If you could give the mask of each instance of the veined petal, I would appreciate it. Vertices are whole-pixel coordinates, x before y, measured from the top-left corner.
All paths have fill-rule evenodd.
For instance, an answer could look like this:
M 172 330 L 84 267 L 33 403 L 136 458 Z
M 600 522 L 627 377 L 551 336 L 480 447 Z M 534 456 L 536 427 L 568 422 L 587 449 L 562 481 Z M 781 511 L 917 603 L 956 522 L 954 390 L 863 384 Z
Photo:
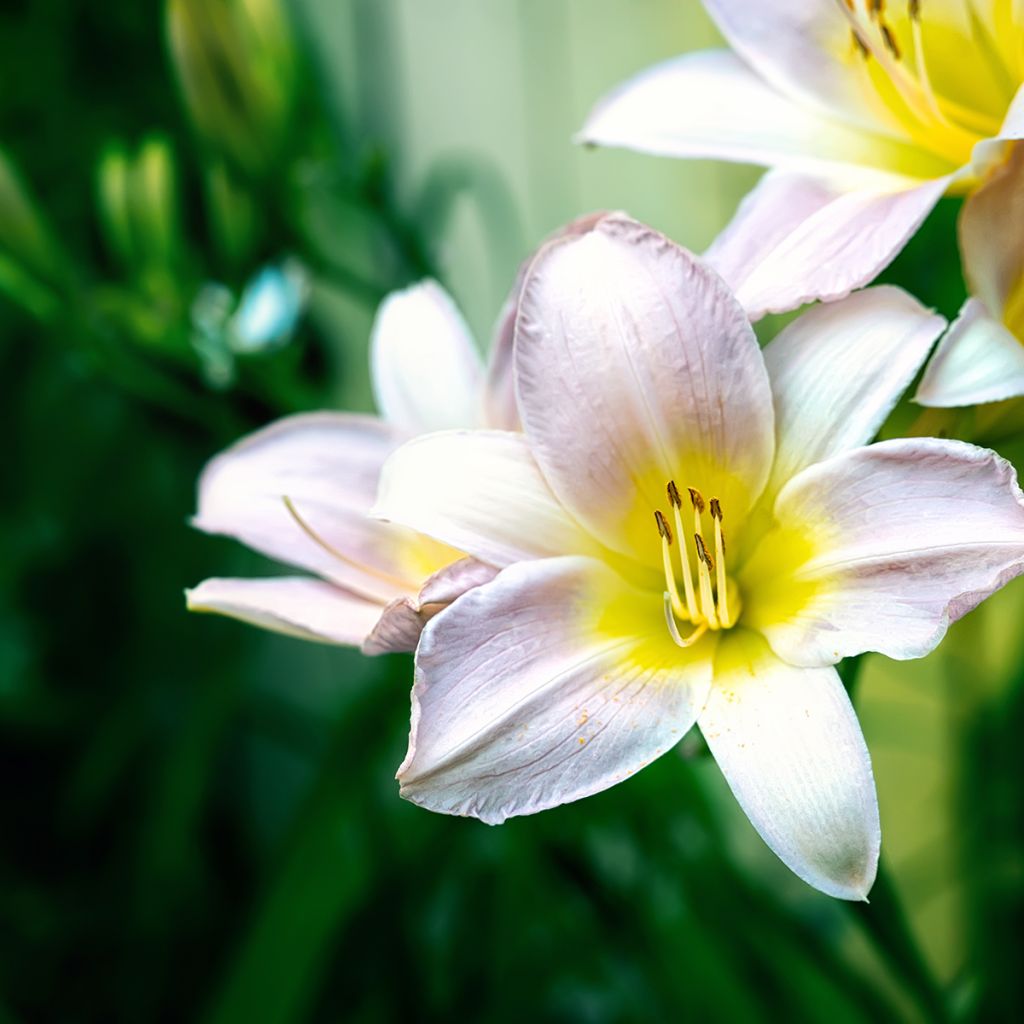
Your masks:
M 682 652 L 669 641 L 660 621 L 660 594 L 635 591 L 599 562 L 582 558 L 563 558 L 515 564 L 490 583 L 469 592 L 426 625 L 418 650 L 409 753 L 398 772 L 402 796 L 432 810 L 476 817 L 495 825 L 514 815 L 532 813 L 593 794 L 629 777 L 676 743 L 691 726 L 707 695 L 713 642 Z
M 492 429 L 515 431 L 521 428 L 514 387 L 514 331 L 520 293 L 528 270 L 535 256 L 536 251 L 520 264 L 514 284 L 502 308 L 496 324 L 488 363 L 484 394 L 484 421 L 481 425 Z M 606 211 L 598 211 L 573 220 L 548 236 L 542 246 L 552 241 L 579 236 L 587 233 L 606 215 Z
M 972 292 L 997 319 L 1001 316 L 1015 289 L 1020 287 L 1024 273 L 1024 167 L 1024 144 L 1013 148 L 1003 165 L 994 172 L 986 184 L 971 195 L 964 203 L 959 222 L 960 245 L 965 274 Z
M 709 747 L 745 814 L 774 853 L 804 881 L 830 896 L 850 900 L 865 900 L 876 875 L 880 841 L 879 814 L 869 754 L 849 699 L 833 667 L 795 668 L 778 659 L 758 635 L 738 630 L 721 639 L 716 656 L 713 686 L 698 722 Z
M 517 561 L 569 554 L 594 554 L 599 547 L 555 498 L 538 468 L 524 435 L 494 431 L 449 431 L 417 438 L 397 450 L 385 465 L 374 515 L 413 529 L 466 552 L 490 564 L 503 567 Z
M 380 470 L 387 456 L 399 442 L 391 428 L 372 418 L 345 414 L 319 413 L 289 417 L 253 434 L 212 459 L 199 480 L 198 509 L 192 524 L 208 533 L 228 535 L 273 558 L 304 568 L 381 604 L 416 590 L 427 575 L 460 556 L 405 530 L 374 521 L 367 514 L 375 499 Z M 301 524 L 285 503 L 286 497 L 302 520 Z
M 704 6 L 732 48 L 774 87 L 797 102 L 809 105 L 827 114 L 884 134 L 898 134 L 898 129 L 885 116 L 874 91 L 865 88 L 862 76 L 863 57 L 853 43 L 850 22 L 833 2 L 808 2 L 804 0 L 704 0 Z
M 1001 322 L 990 314 L 983 303 L 975 298 L 969 298 L 940 344 L 927 368 L 914 400 L 927 407 L 955 407 L 999 401 L 1024 394 L 1024 344 Z
M 775 405 L 776 447 L 772 476 L 764 497 L 771 499 L 786 482 L 803 469 L 840 452 L 869 444 L 920 368 L 947 321 L 929 311 L 900 288 L 881 286 L 855 293 L 844 300 L 812 308 L 786 327 L 764 350 Z
M 730 520 L 739 522 L 768 479 L 774 441 L 771 397 L 763 359 L 747 319 L 720 279 L 690 254 L 647 227 L 621 216 L 608 216 L 584 237 L 548 246 L 533 263 L 520 300 L 515 353 L 519 406 L 532 451 L 553 492 L 572 515 L 608 547 L 657 565 L 661 544 L 651 521 L 652 510 L 666 502 L 665 487 L 669 479 L 719 498 Z
M 382 611 L 381 605 L 361 598 L 321 580 L 299 577 L 280 577 L 259 579 L 210 578 L 186 592 L 187 605 L 190 611 L 217 613 L 254 625 L 298 638 L 347 646 L 359 646 L 374 627 Z
M 892 261 L 930 212 L 950 183 L 949 175 L 927 181 L 890 175 L 850 178 L 842 176 L 816 177 L 782 171 L 767 173 L 742 202 L 733 220 L 705 253 L 705 258 L 725 279 L 754 321 L 770 312 L 786 312 L 814 300 L 834 301 L 869 282 Z
M 874 133 L 791 100 L 758 77 L 739 57 L 727 51 L 703 51 L 675 58 L 642 72 L 599 102 L 591 113 L 579 136 L 582 142 L 628 148 L 672 157 L 703 157 L 775 166 L 797 171 L 822 173 L 839 168 L 870 168 L 922 178 L 938 177 L 956 170 L 949 163 L 909 143 L 882 134 Z
M 842 657 L 873 650 L 901 660 L 923 656 L 938 644 L 950 623 L 1024 570 L 1024 506 L 1013 468 L 995 453 L 959 442 L 930 439 L 900 439 L 846 452 L 804 470 L 782 489 L 774 506 L 779 529 L 767 535 L 740 575 L 745 624 L 764 633 L 775 652 L 790 664 L 810 666 L 837 663 Z
M 468 328 L 449 294 L 436 282 L 428 280 L 410 288 L 390 294 L 378 310 L 371 338 L 371 361 L 374 391 L 378 408 L 386 421 L 408 435 L 458 427 L 473 427 L 481 421 L 482 363 Z
M 375 626 L 362 643 L 362 653 L 369 655 L 413 651 L 417 646 L 422 629 L 431 617 L 468 590 L 492 580 L 499 570 L 471 558 L 464 558 L 440 570 L 428 579 L 421 589 L 418 596 L 397 598 L 387 605 Z

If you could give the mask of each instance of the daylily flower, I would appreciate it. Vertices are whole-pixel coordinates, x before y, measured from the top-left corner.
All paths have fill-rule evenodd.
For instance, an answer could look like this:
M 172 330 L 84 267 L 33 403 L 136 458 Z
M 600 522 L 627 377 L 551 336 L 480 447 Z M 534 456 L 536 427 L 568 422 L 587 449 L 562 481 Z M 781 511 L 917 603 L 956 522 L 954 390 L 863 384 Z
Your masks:
M 986 185 L 966 200 L 959 221 L 960 246 L 964 271 L 972 293 L 933 356 L 915 398 L 920 403 L 931 406 L 959 406 L 993 402 L 1024 395 L 1024 147 L 1017 147 L 1008 161 Z
M 209 533 L 232 536 L 265 555 L 314 574 L 260 579 L 209 579 L 186 593 L 190 610 L 216 612 L 301 638 L 362 647 L 366 653 L 414 649 L 424 619 L 467 588 L 493 577 L 495 570 L 414 531 L 377 522 L 366 515 L 375 501 L 379 475 L 386 458 L 400 444 L 418 434 L 458 426 L 487 426 L 512 430 L 518 427 L 511 389 L 511 307 L 507 305 L 499 322 L 490 367 L 485 372 L 469 330 L 451 298 L 436 282 L 427 281 L 387 297 L 377 316 L 371 342 L 371 369 L 379 417 L 327 412 L 290 416 L 250 436 L 210 461 L 200 479 L 195 526 Z
M 862 899 L 873 881 L 879 846 L 879 820 L 868 750 L 834 665 L 846 656 L 876 650 L 898 659 L 920 657 L 936 646 L 949 623 L 1024 568 L 1024 504 L 1011 467 L 992 452 L 954 441 L 915 439 L 869 444 L 945 324 L 897 288 L 874 288 L 804 314 L 761 353 L 745 313 L 720 278 L 689 253 L 629 218 L 614 215 L 577 240 L 552 243 L 533 262 L 521 296 L 513 356 L 523 434 L 458 430 L 417 439 L 398 450 L 385 465 L 377 513 L 504 569 L 494 580 L 466 593 L 427 624 L 418 648 L 409 752 L 399 771 L 402 795 L 430 809 L 497 822 L 593 794 L 625 779 L 668 750 L 696 723 L 739 802 L 768 845 L 800 877 L 834 897 Z
M 905 244 L 944 192 L 969 192 L 1002 156 L 1006 142 L 1024 136 L 1024 7 L 1008 0 L 905 0 L 704 0 L 705 6 L 734 50 L 691 53 L 649 69 L 599 103 L 580 134 L 584 141 L 680 157 L 719 158 L 774 168 L 744 201 L 735 220 L 706 254 L 753 317 L 791 309 L 816 298 L 834 300 L 871 280 Z

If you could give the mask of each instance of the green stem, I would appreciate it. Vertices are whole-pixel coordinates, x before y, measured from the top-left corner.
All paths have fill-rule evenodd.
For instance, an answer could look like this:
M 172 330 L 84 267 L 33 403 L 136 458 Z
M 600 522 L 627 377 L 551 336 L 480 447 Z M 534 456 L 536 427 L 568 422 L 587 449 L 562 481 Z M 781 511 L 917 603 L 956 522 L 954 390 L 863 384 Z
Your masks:
M 951 1019 L 944 992 L 931 970 L 914 936 L 895 887 L 885 865 L 880 862 L 876 879 L 870 894 L 870 903 L 851 904 L 854 913 L 870 939 L 884 959 L 913 994 L 926 1020 L 940 1024 L 946 1024 Z

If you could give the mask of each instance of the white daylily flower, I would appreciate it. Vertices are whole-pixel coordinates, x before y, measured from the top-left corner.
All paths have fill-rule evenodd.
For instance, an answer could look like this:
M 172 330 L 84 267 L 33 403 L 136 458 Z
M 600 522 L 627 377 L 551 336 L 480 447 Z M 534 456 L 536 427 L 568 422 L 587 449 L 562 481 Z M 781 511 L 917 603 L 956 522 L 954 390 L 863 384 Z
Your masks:
M 761 353 L 745 314 L 719 277 L 686 252 L 637 222 L 616 215 L 577 240 L 549 245 L 531 266 L 520 300 L 514 355 L 522 434 L 452 431 L 414 440 L 390 457 L 382 476 L 377 515 L 427 533 L 505 571 L 457 600 L 426 626 L 418 649 L 410 749 L 399 771 L 402 795 L 431 809 L 499 822 L 595 793 L 631 775 L 670 748 L 697 722 L 741 805 L 767 843 L 801 878 L 835 897 L 862 899 L 873 881 L 880 839 L 870 760 L 854 713 L 833 665 L 845 656 L 872 649 L 897 658 L 919 657 L 935 647 L 949 623 L 1024 568 L 1024 506 L 1010 466 L 993 453 L 957 442 L 921 438 L 868 445 L 946 323 L 897 288 L 873 288 L 801 316 Z
M 706 256 L 732 287 L 752 318 L 793 308 L 813 299 L 836 299 L 871 280 L 903 246 L 945 191 L 968 192 L 1001 156 L 1007 141 L 1024 137 L 1024 6 L 997 0 L 703 0 L 733 50 L 691 53 L 650 69 L 619 88 L 596 107 L 580 134 L 584 141 L 680 157 L 707 157 L 766 165 L 773 169 L 743 203 L 735 220 Z
M 972 294 L 937 349 L 914 399 L 924 405 L 948 407 L 993 402 L 1024 395 L 1024 147 L 1016 147 L 1010 158 L 988 183 L 966 200 L 959 219 L 960 246 L 964 271 Z

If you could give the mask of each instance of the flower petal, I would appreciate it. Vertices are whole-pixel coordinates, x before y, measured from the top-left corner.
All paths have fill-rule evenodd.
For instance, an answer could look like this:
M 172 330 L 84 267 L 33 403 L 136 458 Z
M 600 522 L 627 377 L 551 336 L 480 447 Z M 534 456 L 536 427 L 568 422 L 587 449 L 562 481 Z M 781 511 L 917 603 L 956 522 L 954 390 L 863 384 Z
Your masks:
M 374 418 L 342 414 L 318 413 L 289 417 L 253 434 L 214 458 L 205 468 L 199 482 L 198 510 L 192 524 L 206 532 L 231 536 L 270 557 L 313 572 L 381 604 L 417 590 L 423 578 L 459 554 L 431 550 L 426 541 L 408 532 L 370 519 L 367 514 L 376 497 L 378 478 L 385 459 L 398 443 L 392 430 Z M 318 541 L 303 528 L 285 505 L 286 496 Z
M 498 569 L 470 558 L 464 558 L 440 570 L 427 580 L 417 597 L 397 598 L 388 604 L 377 623 L 362 644 L 362 653 L 369 655 L 399 652 L 410 652 L 416 649 L 423 627 L 430 618 L 469 589 L 491 581 L 497 575 Z
M 690 254 L 647 227 L 622 216 L 608 216 L 584 237 L 548 246 L 533 263 L 522 293 L 516 336 L 516 370 L 519 407 L 532 450 L 552 490 L 573 516 L 609 547 L 657 565 L 661 548 L 651 511 L 666 502 L 665 486 L 669 479 L 720 498 L 727 515 L 739 522 L 760 493 L 770 469 L 773 445 L 771 398 L 763 359 L 747 319 L 719 278 Z
M 951 622 L 1024 570 L 1024 507 L 1013 467 L 994 453 L 965 443 L 927 438 L 888 441 L 842 454 L 804 470 L 780 491 L 775 509 L 779 529 L 768 535 L 740 574 L 744 623 L 763 632 L 776 653 L 791 664 L 811 666 L 835 663 L 843 657 L 874 650 L 900 660 L 923 656 L 937 645 Z
M 580 557 L 520 563 L 502 572 L 494 582 L 471 591 L 429 622 L 418 648 L 409 754 L 398 771 L 402 796 L 437 812 L 474 816 L 494 825 L 513 815 L 532 813 L 593 794 L 629 777 L 676 743 L 692 724 L 707 695 L 713 642 L 682 652 L 671 644 L 660 620 L 660 594 L 634 591 L 600 563 Z M 630 631 L 633 620 L 651 624 L 662 636 L 650 644 Z M 624 620 L 609 619 L 608 608 L 621 606 Z M 635 615 L 638 605 L 651 615 Z
M 260 579 L 210 578 L 186 592 L 187 607 L 192 611 L 217 613 L 277 632 L 303 639 L 348 646 L 359 646 L 374 627 L 382 611 L 381 605 L 361 598 L 323 581 L 302 577 L 279 577 Z
M 875 878 L 880 846 L 880 822 L 870 759 L 853 707 L 833 667 L 797 669 L 779 660 L 756 634 L 737 631 L 722 639 L 716 655 L 714 684 L 698 722 L 710 749 L 744 812 L 772 851 L 804 881 L 830 896 L 850 900 L 864 900 Z
M 1024 269 L 1024 246 L 1020 243 L 1024 235 L 1024 145 L 1013 147 L 1005 163 L 994 172 L 988 182 L 965 201 L 959 221 L 960 244 L 965 274 L 972 292 L 996 317 L 1000 317 L 1014 289 L 1020 285 Z
M 599 548 L 558 502 L 540 472 L 523 435 L 494 431 L 449 431 L 413 439 L 394 453 L 385 465 L 374 515 L 420 532 L 496 566 L 505 566 L 517 561 L 569 554 L 592 554 Z
M 674 58 L 641 73 L 598 102 L 580 133 L 581 142 L 629 148 L 666 156 L 715 158 L 818 173 L 839 168 L 871 168 L 923 178 L 937 177 L 955 170 L 949 163 L 909 143 L 869 131 L 789 99 L 759 78 L 738 56 L 727 51 L 703 51 Z
M 501 310 L 495 328 L 487 370 L 484 397 L 484 426 L 498 430 L 521 430 L 521 425 L 515 397 L 513 347 L 515 322 L 521 290 L 528 270 L 535 256 L 536 251 L 520 264 L 515 282 Z M 542 245 L 556 240 L 579 236 L 587 233 L 606 215 L 606 211 L 596 211 L 573 220 L 548 236 Z
M 854 294 L 843 300 L 810 309 L 787 327 L 763 350 L 775 401 L 776 455 L 766 495 L 772 498 L 785 483 L 804 468 L 840 452 L 870 443 L 920 368 L 947 321 L 929 311 L 901 289 L 881 285 Z
M 744 199 L 732 221 L 707 251 L 704 258 L 723 276 L 754 321 L 770 312 L 786 312 L 816 299 L 828 301 L 839 299 L 872 280 L 899 252 L 927 216 L 950 183 L 949 176 L 923 182 L 918 179 L 880 175 L 872 179 L 854 180 L 770 171 Z
M 940 344 L 930 362 L 915 396 L 915 401 L 925 406 L 938 407 L 955 407 L 999 401 L 1024 394 L 1024 344 L 1005 325 L 990 314 L 983 303 L 975 298 L 969 298 Z
M 482 364 L 468 327 L 448 293 L 436 282 L 428 280 L 386 297 L 377 314 L 371 340 L 371 362 L 374 391 L 378 408 L 386 421 L 408 435 L 458 427 L 473 427 L 481 421 Z

